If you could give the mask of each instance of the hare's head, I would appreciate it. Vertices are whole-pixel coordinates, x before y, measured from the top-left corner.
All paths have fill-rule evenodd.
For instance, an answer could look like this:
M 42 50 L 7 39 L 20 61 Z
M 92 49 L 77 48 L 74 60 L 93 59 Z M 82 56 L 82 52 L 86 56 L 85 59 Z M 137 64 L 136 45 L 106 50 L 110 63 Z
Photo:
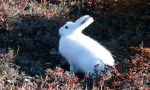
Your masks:
M 94 21 L 93 18 L 88 15 L 84 15 L 86 16 L 83 16 L 78 19 L 74 22 L 69 21 L 63 26 L 59 29 L 59 32 L 61 36 L 65 35 L 69 35 L 75 33 L 81 33 L 82 31 L 83 30 L 88 26 Z

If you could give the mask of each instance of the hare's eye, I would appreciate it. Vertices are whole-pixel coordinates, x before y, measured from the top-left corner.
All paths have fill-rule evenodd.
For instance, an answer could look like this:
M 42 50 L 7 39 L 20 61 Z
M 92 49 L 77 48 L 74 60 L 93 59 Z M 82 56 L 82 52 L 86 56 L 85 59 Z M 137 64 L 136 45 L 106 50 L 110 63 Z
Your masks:
M 65 29 L 68 29 L 68 26 L 65 26 Z

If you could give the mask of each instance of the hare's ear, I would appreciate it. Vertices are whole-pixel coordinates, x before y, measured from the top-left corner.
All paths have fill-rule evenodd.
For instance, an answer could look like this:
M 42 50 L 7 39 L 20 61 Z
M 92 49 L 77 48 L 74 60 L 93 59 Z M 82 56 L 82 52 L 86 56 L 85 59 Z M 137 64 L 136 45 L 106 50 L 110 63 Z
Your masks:
M 77 30 L 75 31 L 80 32 L 81 32 L 94 21 L 93 18 L 88 15 L 85 15 L 79 18 L 79 19 L 75 21 L 75 26 L 76 24 Z

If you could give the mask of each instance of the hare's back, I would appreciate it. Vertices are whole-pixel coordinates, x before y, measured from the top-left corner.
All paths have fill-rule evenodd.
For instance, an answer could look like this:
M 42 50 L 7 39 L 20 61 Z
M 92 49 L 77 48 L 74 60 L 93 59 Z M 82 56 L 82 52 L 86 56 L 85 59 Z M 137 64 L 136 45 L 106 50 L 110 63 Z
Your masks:
M 108 51 L 110 50 L 108 50 L 103 46 L 99 43 L 93 39 L 87 36 L 83 36 L 82 38 L 77 38 L 80 39 L 76 41 L 80 41 L 81 46 L 84 47 L 85 51 L 89 54 L 88 55 L 93 57 L 98 58 L 104 62 L 105 64 L 112 65 L 114 64 L 114 60 L 110 52 Z M 82 49 L 81 50 L 82 52 Z

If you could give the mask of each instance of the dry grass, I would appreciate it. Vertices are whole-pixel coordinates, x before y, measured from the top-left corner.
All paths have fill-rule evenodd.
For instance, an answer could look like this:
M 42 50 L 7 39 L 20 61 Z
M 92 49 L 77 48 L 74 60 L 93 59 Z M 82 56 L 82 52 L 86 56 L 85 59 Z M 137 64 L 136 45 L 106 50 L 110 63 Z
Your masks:
M 133 0 L 84 0 L 81 3 L 80 0 L 49 0 L 51 1 L 43 0 L 1 0 L 0 3 L 0 90 L 56 90 L 80 90 L 84 89 L 88 90 L 90 89 L 97 90 L 101 89 L 108 90 L 112 89 L 119 90 L 150 90 L 150 39 L 149 26 L 148 22 L 150 18 L 149 17 L 149 4 L 148 0 L 143 0 L 139 1 Z M 62 58 L 59 54 L 57 49 L 58 47 L 59 36 L 58 31 L 59 27 L 65 22 L 69 20 L 73 20 L 80 16 L 86 14 L 88 14 L 94 17 L 95 21 L 84 33 L 92 37 L 106 46 L 113 54 L 115 58 L 116 63 L 115 68 L 109 67 L 111 70 L 111 77 L 106 74 L 98 75 L 94 80 L 82 74 L 76 75 L 68 73 L 68 64 Z
M 43 75 L 36 75 L 33 77 L 27 75 L 21 72 L 19 72 L 19 67 L 12 63 L 14 58 L 14 54 L 12 49 L 9 49 L 7 52 L 2 50 L 0 52 L 0 78 L 0 88 L 3 90 L 18 90 L 22 89 L 29 90 L 33 89 L 34 90 L 39 89 L 43 90 L 44 89 L 48 90 L 48 89 L 52 90 L 53 89 L 63 90 L 70 89 L 76 90 L 87 89 L 92 89 L 96 90 L 99 88 L 106 90 L 115 89 L 137 89 L 148 90 L 150 82 L 150 75 L 149 71 L 150 67 L 149 68 L 150 64 L 149 58 L 150 59 L 149 55 L 145 52 L 143 51 L 139 54 L 126 60 L 127 61 L 123 63 L 125 64 L 120 63 L 116 64 L 116 68 L 110 68 L 112 72 L 111 73 L 111 77 L 106 74 L 104 74 L 100 76 L 98 76 L 94 79 L 89 78 L 85 76 L 83 77 L 85 78 L 79 78 L 73 74 L 69 74 L 69 72 L 63 70 L 62 68 L 58 67 L 52 70 L 51 68 L 47 69 Z

